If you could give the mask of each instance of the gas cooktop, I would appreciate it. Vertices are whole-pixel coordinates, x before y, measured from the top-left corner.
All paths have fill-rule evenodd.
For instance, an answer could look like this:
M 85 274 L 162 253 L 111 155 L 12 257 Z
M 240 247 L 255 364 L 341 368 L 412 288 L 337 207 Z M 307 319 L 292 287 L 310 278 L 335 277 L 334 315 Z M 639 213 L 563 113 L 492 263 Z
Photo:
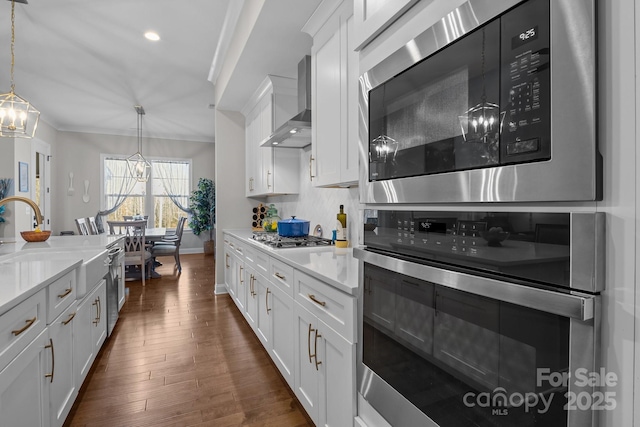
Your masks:
M 254 232 L 252 238 L 256 241 L 273 248 L 287 248 L 304 247 L 327 246 L 333 245 L 333 241 L 329 239 L 309 235 L 301 237 L 286 237 L 280 236 L 276 233 L 258 232 Z

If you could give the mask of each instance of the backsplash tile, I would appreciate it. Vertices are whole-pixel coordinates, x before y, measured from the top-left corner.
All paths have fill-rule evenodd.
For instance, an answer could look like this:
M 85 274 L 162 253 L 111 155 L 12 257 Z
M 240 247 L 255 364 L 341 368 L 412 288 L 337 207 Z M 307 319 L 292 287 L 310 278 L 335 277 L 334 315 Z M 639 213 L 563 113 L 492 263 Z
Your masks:
M 268 205 L 273 203 L 276 207 L 281 218 L 285 219 L 295 215 L 298 219 L 310 220 L 310 233 L 312 233 L 316 224 L 320 224 L 323 230 L 323 237 L 331 238 L 333 229 L 335 229 L 336 218 L 340 204 L 344 205 L 345 212 L 347 216 L 347 223 L 349 246 L 358 246 L 359 226 L 361 222 L 359 203 L 358 187 L 346 188 L 317 188 L 312 185 L 306 168 L 301 167 L 300 178 L 300 193 L 296 195 L 274 196 L 268 198 L 264 204 Z M 311 146 L 300 150 L 300 165 L 308 165 L 311 153 Z

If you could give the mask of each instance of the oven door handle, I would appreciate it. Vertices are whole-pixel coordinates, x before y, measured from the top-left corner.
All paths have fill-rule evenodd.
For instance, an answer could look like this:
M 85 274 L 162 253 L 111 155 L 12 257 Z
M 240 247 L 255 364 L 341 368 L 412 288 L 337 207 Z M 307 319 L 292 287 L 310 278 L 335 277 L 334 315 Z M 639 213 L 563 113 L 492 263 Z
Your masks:
M 355 247 L 352 254 L 361 261 L 376 265 L 391 271 L 429 282 L 481 296 L 579 320 L 586 321 L 594 318 L 596 296 L 577 292 L 565 293 L 521 285 L 489 278 L 444 269 L 407 261 Z

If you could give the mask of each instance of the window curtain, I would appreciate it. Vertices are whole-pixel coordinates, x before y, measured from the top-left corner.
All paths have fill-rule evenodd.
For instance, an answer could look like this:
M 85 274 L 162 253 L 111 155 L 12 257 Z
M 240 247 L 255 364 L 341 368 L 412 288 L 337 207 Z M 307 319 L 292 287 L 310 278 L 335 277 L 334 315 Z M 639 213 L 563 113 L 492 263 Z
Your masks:
M 160 179 L 165 192 L 169 198 L 179 209 L 188 214 L 192 214 L 192 210 L 188 207 L 189 201 L 189 187 L 188 174 L 185 174 L 185 168 L 189 165 L 179 162 L 153 162 L 154 172 L 156 172 L 155 176 Z
M 116 211 L 126 199 L 133 189 L 137 181 L 129 171 L 126 160 L 116 159 L 111 159 L 105 163 L 106 171 L 105 178 L 106 209 L 98 212 L 96 215 L 96 224 L 99 233 L 105 233 L 104 223 L 103 225 L 102 217 L 110 214 Z

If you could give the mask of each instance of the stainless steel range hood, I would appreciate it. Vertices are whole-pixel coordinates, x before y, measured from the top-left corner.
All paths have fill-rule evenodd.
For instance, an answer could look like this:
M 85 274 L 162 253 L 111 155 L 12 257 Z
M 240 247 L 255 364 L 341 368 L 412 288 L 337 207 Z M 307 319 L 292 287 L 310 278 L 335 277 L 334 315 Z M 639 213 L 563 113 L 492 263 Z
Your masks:
M 298 113 L 278 128 L 266 139 L 259 145 L 262 147 L 287 148 L 303 148 L 311 144 L 311 56 L 305 56 L 298 64 Z

